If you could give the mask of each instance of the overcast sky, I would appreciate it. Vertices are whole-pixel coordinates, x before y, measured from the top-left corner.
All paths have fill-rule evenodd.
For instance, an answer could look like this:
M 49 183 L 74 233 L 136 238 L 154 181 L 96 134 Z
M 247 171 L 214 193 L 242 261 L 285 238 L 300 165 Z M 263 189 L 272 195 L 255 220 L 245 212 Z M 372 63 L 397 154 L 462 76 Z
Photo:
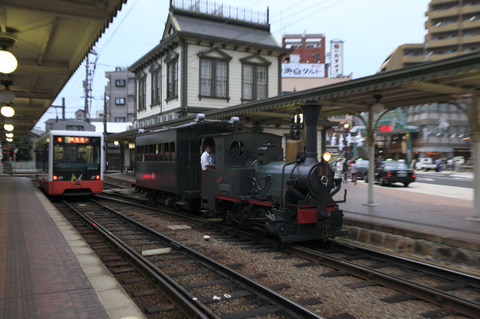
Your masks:
M 316 34 L 320 33 L 326 36 L 328 54 L 330 40 L 339 39 L 344 41 L 344 75 L 353 74 L 354 79 L 375 74 L 384 60 L 396 47 L 405 43 L 423 43 L 426 32 L 424 25 L 426 20 L 425 13 L 428 7 L 429 0 L 257 0 L 223 0 L 224 6 L 238 7 L 242 9 L 265 12 L 269 6 L 271 32 L 281 46 L 282 34 Z M 91 113 L 94 118 L 96 110 L 103 110 L 104 89 L 108 81 L 105 77 L 105 72 L 114 71 L 116 67 L 128 67 L 157 45 L 160 41 L 168 14 L 169 0 L 128 0 L 94 48 L 98 55 L 93 84 L 93 98 Z M 66 118 L 73 118 L 75 110 L 84 109 L 84 96 L 82 82 L 85 78 L 85 60 L 58 96 L 52 105 L 61 105 L 63 96 L 66 100 Z M 43 130 L 45 121 L 50 118 L 61 117 L 61 109 L 50 108 L 36 125 Z M 92 61 L 95 56 L 90 55 Z

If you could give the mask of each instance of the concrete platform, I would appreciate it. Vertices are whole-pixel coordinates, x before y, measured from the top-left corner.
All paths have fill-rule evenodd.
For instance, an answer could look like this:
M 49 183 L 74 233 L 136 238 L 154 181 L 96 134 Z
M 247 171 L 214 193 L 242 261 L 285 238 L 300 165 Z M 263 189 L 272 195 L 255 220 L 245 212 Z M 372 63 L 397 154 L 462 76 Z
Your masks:
M 143 314 L 80 235 L 34 184 L 29 179 L 21 177 L 4 177 L 0 178 L 0 318 L 126 318 L 144 318 Z

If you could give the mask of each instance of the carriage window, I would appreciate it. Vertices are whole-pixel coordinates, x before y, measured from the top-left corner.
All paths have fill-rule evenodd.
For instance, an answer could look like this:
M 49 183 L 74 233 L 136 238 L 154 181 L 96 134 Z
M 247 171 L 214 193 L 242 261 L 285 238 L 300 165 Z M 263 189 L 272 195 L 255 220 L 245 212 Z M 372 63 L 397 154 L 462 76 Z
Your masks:
M 158 158 L 159 146 L 160 145 L 156 144 L 154 146 L 155 150 L 154 148 L 155 153 L 154 156 L 154 161 L 158 161 Z
M 163 144 L 158 144 L 158 151 L 159 155 L 158 157 L 158 161 L 163 161 L 164 157 L 163 150 Z
M 241 158 L 244 154 L 245 152 L 245 148 L 244 143 L 238 140 L 235 140 L 231 142 L 229 147 L 228 149 L 230 154 L 235 158 Z
M 154 159 L 154 145 L 149 145 L 149 161 L 153 161 Z
M 171 157 L 170 155 L 170 160 L 173 161 L 175 160 L 175 144 L 176 143 L 172 142 L 170 144 L 170 151 Z
M 170 156 L 169 155 L 169 143 L 165 143 L 163 144 L 164 146 L 164 161 L 169 161 Z
M 143 161 L 141 162 L 145 161 L 145 146 L 141 146 L 141 157 L 140 161 Z
M 137 146 L 136 150 L 137 156 L 137 161 L 140 161 L 141 158 L 140 151 L 141 153 L 140 146 Z

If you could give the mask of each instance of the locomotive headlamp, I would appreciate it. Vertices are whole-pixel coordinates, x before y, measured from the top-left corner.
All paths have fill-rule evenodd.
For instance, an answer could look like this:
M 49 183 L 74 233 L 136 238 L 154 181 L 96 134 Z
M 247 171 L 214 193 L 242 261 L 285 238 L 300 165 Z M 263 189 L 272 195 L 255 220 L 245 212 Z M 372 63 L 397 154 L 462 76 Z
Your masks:
M 294 119 L 296 124 L 300 124 L 303 123 L 303 114 L 300 113 L 300 114 L 295 115 L 295 118 Z
M 325 152 L 322 157 L 324 161 L 329 162 L 331 159 L 331 154 L 329 152 Z

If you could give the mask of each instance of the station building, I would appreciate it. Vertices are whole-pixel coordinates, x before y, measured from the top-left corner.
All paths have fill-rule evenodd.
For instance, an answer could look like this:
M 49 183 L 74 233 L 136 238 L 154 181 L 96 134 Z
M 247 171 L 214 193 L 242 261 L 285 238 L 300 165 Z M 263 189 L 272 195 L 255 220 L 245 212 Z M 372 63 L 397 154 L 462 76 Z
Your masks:
M 163 35 L 159 44 L 129 67 L 129 71 L 133 72 L 137 78 L 136 115 L 135 127 L 140 128 L 173 120 L 178 118 L 257 100 L 280 95 L 281 91 L 281 65 L 283 57 L 292 51 L 280 47 L 270 32 L 268 13 L 254 12 L 251 16 L 243 11 L 221 5 L 209 6 L 192 6 L 183 3 L 171 4 Z

